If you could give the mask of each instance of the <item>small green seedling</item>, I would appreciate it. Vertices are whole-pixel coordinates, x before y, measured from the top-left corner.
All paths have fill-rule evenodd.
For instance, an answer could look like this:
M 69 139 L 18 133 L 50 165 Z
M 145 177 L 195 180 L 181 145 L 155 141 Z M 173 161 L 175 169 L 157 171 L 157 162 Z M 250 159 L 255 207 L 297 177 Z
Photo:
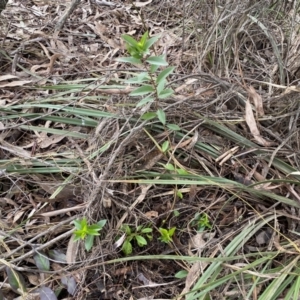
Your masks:
M 207 214 L 205 213 L 202 214 L 196 213 L 194 218 L 192 222 L 192 225 L 197 227 L 197 231 L 200 232 L 201 232 L 208 229 L 212 229 L 212 226 L 209 220 L 209 218 Z
M 175 92 L 171 89 L 166 87 L 167 83 L 167 77 L 172 74 L 175 68 L 173 67 L 168 67 L 158 71 L 160 67 L 164 67 L 169 66 L 164 55 L 155 56 L 150 54 L 150 49 L 155 42 L 159 39 L 159 36 L 155 36 L 150 38 L 148 32 L 145 32 L 139 41 L 126 34 L 122 35 L 122 39 L 125 41 L 126 47 L 130 57 L 122 57 L 117 59 L 118 61 L 137 65 L 141 65 L 144 67 L 144 71 L 138 73 L 133 77 L 125 81 L 130 84 L 136 84 L 139 86 L 128 95 L 135 97 L 143 96 L 142 100 L 139 101 L 136 106 L 139 107 L 146 105 L 148 103 L 153 103 L 155 100 L 158 105 L 159 100 L 170 97 Z M 163 125 L 166 125 L 166 116 L 164 111 L 160 108 L 155 112 L 147 112 L 141 117 L 146 120 L 149 120 L 153 118 L 158 118 Z M 171 124 L 167 127 L 172 130 L 179 130 L 179 127 L 175 124 Z
M 188 271 L 184 270 L 180 270 L 182 271 L 177 272 L 174 277 L 178 279 L 186 278 L 188 274 Z
M 164 165 L 164 168 L 172 173 L 177 173 L 179 175 L 189 175 L 189 172 L 184 169 L 180 168 L 177 167 L 170 163 L 168 163 Z
M 148 240 L 152 240 L 152 228 L 147 227 L 143 227 L 142 225 L 138 226 L 135 231 L 130 226 L 125 224 L 126 225 L 123 225 L 121 229 L 126 235 L 126 237 L 122 246 L 122 250 L 125 255 L 129 255 L 132 253 L 133 249 L 133 241 L 136 241 L 137 245 L 140 247 L 146 246 L 148 242 L 147 243 L 147 238 Z
M 172 236 L 173 238 L 174 232 L 175 234 L 176 227 L 173 227 L 169 229 L 161 228 L 159 228 L 160 235 L 159 240 L 165 243 L 169 243 L 173 241 Z
M 173 213 L 174 217 L 179 217 L 180 216 L 180 212 L 178 210 L 174 210 Z
M 181 191 L 180 190 L 176 190 L 176 195 L 178 198 L 178 199 L 182 200 L 183 199 L 183 195 Z
M 161 149 L 163 153 L 165 153 L 170 149 L 169 145 L 169 141 L 166 141 L 162 144 Z
M 96 236 L 100 235 L 99 231 L 103 228 L 106 223 L 107 220 L 102 220 L 96 223 L 97 224 L 88 225 L 86 218 L 85 217 L 80 220 L 74 220 L 73 222 L 75 226 L 76 230 L 74 232 L 74 241 L 80 240 L 85 240 L 85 249 L 88 251 L 92 248 L 94 239 L 94 236 Z

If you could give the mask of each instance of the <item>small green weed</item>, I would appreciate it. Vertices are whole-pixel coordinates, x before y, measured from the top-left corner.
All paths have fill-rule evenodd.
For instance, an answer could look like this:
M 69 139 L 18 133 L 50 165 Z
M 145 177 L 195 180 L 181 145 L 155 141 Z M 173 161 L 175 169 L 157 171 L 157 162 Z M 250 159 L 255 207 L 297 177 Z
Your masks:
M 157 107 L 160 100 L 170 97 L 175 92 L 170 88 L 166 88 L 167 82 L 167 77 L 174 71 L 175 67 L 168 67 L 158 72 L 158 68 L 169 66 L 164 55 L 156 56 L 150 54 L 150 47 L 161 37 L 156 36 L 149 38 L 148 32 L 145 32 L 139 41 L 128 35 L 124 34 L 122 37 L 126 44 L 127 51 L 130 55 L 130 57 L 124 57 L 118 58 L 118 61 L 138 65 L 142 65 L 146 70 L 125 81 L 130 84 L 138 84 L 139 86 L 129 94 L 131 97 L 143 96 L 144 98 L 138 102 L 136 106 L 140 107 L 155 101 Z M 175 124 L 166 124 L 166 116 L 164 111 L 159 107 L 156 112 L 148 112 L 143 115 L 141 119 L 149 120 L 157 117 L 164 126 L 166 125 L 170 130 L 180 130 L 179 126 Z M 165 144 L 165 150 L 169 147 Z
M 85 240 L 85 249 L 88 251 L 92 248 L 94 239 L 94 236 L 96 236 L 100 235 L 99 231 L 103 228 L 106 223 L 107 220 L 102 220 L 96 223 L 97 224 L 88 225 L 86 218 L 85 217 L 80 220 L 74 220 L 73 222 L 75 226 L 76 230 L 74 232 L 74 237 L 75 235 L 74 241 L 80 240 Z
M 201 232 L 208 229 L 212 229 L 212 226 L 209 220 L 209 218 L 207 214 L 205 213 L 201 213 L 203 214 L 196 213 L 194 218 L 192 222 L 192 225 L 196 227 L 198 232 Z
M 172 173 L 180 175 L 189 175 L 189 172 L 182 168 L 179 168 L 170 163 L 168 163 L 164 165 L 164 168 Z
M 172 236 L 173 238 L 174 232 L 175 234 L 176 227 L 173 227 L 169 229 L 161 228 L 159 228 L 160 235 L 159 240 L 165 243 L 169 243 L 173 241 Z
M 131 254 L 133 250 L 133 246 L 132 242 L 135 240 L 136 241 L 138 246 L 141 247 L 145 246 L 148 244 L 147 239 L 152 241 L 152 228 L 148 227 L 144 227 L 141 225 L 137 227 L 135 231 L 128 225 L 124 224 L 121 229 L 126 235 L 125 241 L 124 242 L 122 246 L 122 250 L 125 255 L 129 255 Z

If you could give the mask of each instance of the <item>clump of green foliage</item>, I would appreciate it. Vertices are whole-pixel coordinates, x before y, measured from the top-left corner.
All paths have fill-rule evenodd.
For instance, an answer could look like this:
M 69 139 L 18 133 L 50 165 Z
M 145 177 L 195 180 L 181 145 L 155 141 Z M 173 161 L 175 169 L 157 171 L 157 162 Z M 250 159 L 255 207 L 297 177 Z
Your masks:
M 124 34 L 122 38 L 125 42 L 127 50 L 131 57 L 124 57 L 118 58 L 118 61 L 137 65 L 141 65 L 144 67 L 145 71 L 139 73 L 127 80 L 126 83 L 140 85 L 128 95 L 134 97 L 143 97 L 136 105 L 138 108 L 147 104 L 155 102 L 157 108 L 159 105 L 159 101 L 169 97 L 175 92 L 172 89 L 167 87 L 167 77 L 174 71 L 175 67 L 169 67 L 164 55 L 151 55 L 150 50 L 151 46 L 161 37 L 157 36 L 149 38 L 148 32 L 145 32 L 139 41 L 128 35 Z M 166 125 L 170 130 L 180 130 L 179 126 L 175 124 L 166 124 L 166 116 L 164 111 L 159 107 L 156 112 L 148 112 L 143 115 L 141 119 L 149 120 L 157 117 L 164 126 Z M 163 67 L 167 67 L 161 70 L 158 69 Z
M 85 248 L 88 252 L 92 248 L 94 240 L 94 236 L 96 236 L 100 235 L 99 231 L 101 231 L 104 226 L 105 225 L 107 220 L 102 220 L 94 224 L 90 225 L 89 226 L 85 217 L 79 220 L 74 220 L 73 222 L 75 226 L 76 230 L 74 232 L 74 241 L 81 240 L 85 240 Z
M 201 213 L 196 213 L 192 222 L 192 225 L 196 227 L 198 232 L 203 232 L 201 231 L 212 229 L 212 226 L 209 219 L 208 215 L 205 213 L 199 214 Z
M 161 228 L 159 228 L 160 235 L 159 239 L 160 241 L 168 244 L 172 242 L 173 240 L 172 238 L 175 232 L 176 228 L 177 227 L 173 227 L 169 229 Z
M 122 250 L 125 255 L 129 255 L 132 253 L 133 249 L 133 242 L 135 241 L 139 247 L 142 247 L 147 245 L 148 244 L 147 239 L 152 241 L 152 228 L 148 227 L 145 227 L 141 225 L 136 228 L 135 230 L 128 225 L 124 224 L 121 229 L 125 234 L 126 236 L 124 242 L 122 246 Z

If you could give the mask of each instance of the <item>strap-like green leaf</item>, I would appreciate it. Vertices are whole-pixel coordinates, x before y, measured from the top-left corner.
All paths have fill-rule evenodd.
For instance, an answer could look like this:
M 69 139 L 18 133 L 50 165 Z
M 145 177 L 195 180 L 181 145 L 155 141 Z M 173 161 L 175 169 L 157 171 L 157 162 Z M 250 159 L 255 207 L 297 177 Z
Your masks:
M 154 92 L 154 89 L 152 85 L 145 85 L 143 86 L 138 88 L 133 91 L 128 95 L 133 96 L 137 96 L 144 95 L 149 93 Z
M 157 112 L 157 116 L 159 120 L 160 120 L 163 125 L 167 124 L 166 123 L 166 117 L 165 113 L 162 109 L 158 109 Z
M 165 89 L 161 91 L 158 96 L 159 99 L 162 99 L 170 97 L 174 92 L 172 89 Z
M 166 79 L 174 70 L 176 68 L 171 66 L 167 68 L 162 71 L 158 76 L 156 80 L 156 81 L 158 84 L 164 79 Z
M 146 42 L 146 47 L 144 48 L 149 49 L 158 39 L 159 41 L 160 36 L 158 35 L 159 36 L 154 36 L 151 38 Z
M 137 41 L 132 37 L 130 35 L 124 34 L 121 36 L 124 41 L 129 45 L 135 48 L 139 48 L 137 47 L 139 46 Z
M 165 59 L 165 56 L 163 55 L 159 56 L 152 56 L 148 58 L 147 59 L 146 61 L 151 64 L 154 65 L 163 66 L 167 66 L 168 64 Z

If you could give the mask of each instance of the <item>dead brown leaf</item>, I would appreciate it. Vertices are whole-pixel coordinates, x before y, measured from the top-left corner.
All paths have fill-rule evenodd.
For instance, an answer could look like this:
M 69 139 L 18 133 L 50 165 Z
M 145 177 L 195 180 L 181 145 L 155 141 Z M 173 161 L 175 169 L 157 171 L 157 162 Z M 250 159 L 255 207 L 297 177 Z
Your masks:
M 139 1 L 134 2 L 134 6 L 137 7 L 143 7 L 147 5 L 153 1 L 151 0 L 149 0 L 145 2 L 137 2 Z
M 267 229 L 260 232 L 260 233 L 256 235 L 256 241 L 258 245 L 260 245 L 267 244 L 270 240 L 272 235 L 272 231 L 271 233 L 270 230 Z
M 193 264 L 193 265 L 188 272 L 185 283 L 185 287 L 182 292 L 181 295 L 182 295 L 189 292 L 191 288 L 198 278 L 200 274 L 201 274 L 208 264 L 209 263 L 198 261 Z M 199 233 L 195 234 L 197 235 L 192 236 L 189 242 L 189 248 L 192 249 L 197 249 L 198 253 L 198 257 L 199 256 L 201 255 L 201 251 L 205 246 L 207 242 L 203 239 L 203 235 L 206 233 L 203 232 Z
M 18 78 L 18 76 L 7 74 L 8 75 L 4 75 L 0 76 L 0 81 L 4 81 Z
M 153 218 L 157 218 L 158 216 L 158 212 L 156 211 L 149 211 L 144 214 L 147 218 L 152 219 Z
M 69 212 L 77 210 L 81 210 L 85 208 L 86 206 L 86 204 L 82 204 L 72 207 L 62 209 L 48 212 L 43 213 L 39 214 L 42 215 L 44 217 L 49 217 L 56 216 L 60 214 L 65 214 Z
M 74 241 L 74 236 L 73 234 L 69 241 L 66 254 L 66 260 L 68 264 L 72 264 L 76 262 L 76 258 L 78 250 L 79 244 L 79 242 L 78 241 Z
M 18 211 L 18 212 L 14 214 L 13 223 L 15 223 L 21 218 L 25 211 Z
M 22 86 L 26 84 L 30 83 L 33 81 L 23 80 L 18 80 L 16 81 L 4 83 L 0 85 L 0 88 L 9 87 L 13 87 Z
M 259 116 L 263 116 L 265 115 L 263 107 L 263 103 L 262 98 L 255 90 L 252 86 L 250 86 L 246 89 L 248 89 L 248 93 L 251 100 L 252 99 L 257 112 L 258 117 Z
M 198 191 L 197 186 L 198 185 L 191 185 L 189 189 L 189 200 L 190 202 L 194 200 Z
M 130 266 L 126 267 L 124 267 L 116 269 L 115 268 L 114 275 L 116 276 L 120 276 L 125 275 L 131 272 L 132 272 L 132 267 Z
M 254 138 L 257 142 L 257 143 L 266 147 L 269 147 L 275 145 L 273 144 L 275 143 L 266 141 L 260 134 L 259 130 L 257 126 L 249 99 L 248 99 L 246 103 L 245 110 L 245 119 L 248 126 Z
M 49 137 L 47 136 L 41 141 L 40 146 L 43 149 L 47 148 L 52 145 L 55 144 L 59 143 L 61 141 L 66 137 L 62 135 L 53 135 Z

